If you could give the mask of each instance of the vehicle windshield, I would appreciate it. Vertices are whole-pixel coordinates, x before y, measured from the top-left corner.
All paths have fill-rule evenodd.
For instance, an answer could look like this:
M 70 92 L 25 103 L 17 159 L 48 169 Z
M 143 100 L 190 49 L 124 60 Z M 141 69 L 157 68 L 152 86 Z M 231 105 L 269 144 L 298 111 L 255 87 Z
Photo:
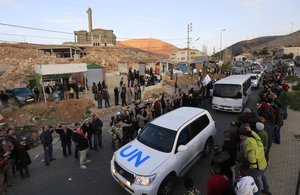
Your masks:
M 150 123 L 143 129 L 139 135 L 138 134 L 137 140 L 146 145 L 154 149 L 159 150 L 159 151 L 168 153 L 172 151 L 173 146 L 176 135 L 177 132 L 169 129 L 154 125 Z
M 251 76 L 251 80 L 257 80 L 257 76 Z
M 260 74 L 262 72 L 259 70 L 253 70 L 253 73 L 257 73 Z
M 215 85 L 213 89 L 213 96 L 217 97 L 228 98 L 242 98 L 242 94 L 241 87 L 240 85 L 224 84 L 215 84 Z
M 30 89 L 28 88 L 16 88 L 12 90 L 14 91 L 13 92 L 17 95 L 25 94 L 29 94 L 32 93 Z

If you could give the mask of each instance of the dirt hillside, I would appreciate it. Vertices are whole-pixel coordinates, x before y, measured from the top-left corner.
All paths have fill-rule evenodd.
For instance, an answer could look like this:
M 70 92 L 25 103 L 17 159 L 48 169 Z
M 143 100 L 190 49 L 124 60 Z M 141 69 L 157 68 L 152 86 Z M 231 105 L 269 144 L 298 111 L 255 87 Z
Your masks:
M 156 39 L 151 38 L 147 39 L 132 39 L 120 42 L 116 42 L 119 47 L 136 48 L 146 51 L 156 53 L 168 54 L 172 51 L 178 49 L 176 46 L 170 44 L 163 41 Z
M 167 55 L 153 53 L 145 51 L 138 49 L 133 49 L 114 47 L 116 48 L 90 47 L 83 48 L 87 55 L 82 58 L 75 61 L 70 61 L 67 59 L 61 58 L 57 58 L 54 56 L 46 55 L 42 52 L 38 52 L 38 48 L 43 47 L 45 45 L 23 44 L 14 44 L 0 43 L 0 67 L 1 71 L 0 78 L 0 89 L 5 88 L 24 85 L 28 84 L 28 80 L 29 80 L 35 75 L 34 68 L 34 64 L 48 64 L 49 62 L 53 62 L 58 64 L 73 63 L 94 63 L 106 66 L 106 72 L 112 72 L 116 71 L 119 62 L 155 62 L 159 60 L 163 59 L 167 57 Z

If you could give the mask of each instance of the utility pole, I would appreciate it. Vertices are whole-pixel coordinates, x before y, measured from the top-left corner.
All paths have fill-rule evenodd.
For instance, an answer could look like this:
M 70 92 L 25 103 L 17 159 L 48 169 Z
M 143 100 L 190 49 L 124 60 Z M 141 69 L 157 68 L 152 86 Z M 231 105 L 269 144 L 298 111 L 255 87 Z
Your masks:
M 222 35 L 223 31 L 226 31 L 226 29 L 222 29 L 221 31 L 220 42 L 220 62 L 222 59 Z
M 192 23 L 191 23 L 187 25 L 187 47 L 189 50 L 190 46 L 190 38 L 189 34 L 192 30 Z
M 187 25 L 187 56 L 186 54 L 187 58 L 187 68 L 189 74 L 190 72 L 190 65 L 189 56 L 190 42 L 190 38 L 189 34 L 192 30 L 192 23 L 191 23 Z

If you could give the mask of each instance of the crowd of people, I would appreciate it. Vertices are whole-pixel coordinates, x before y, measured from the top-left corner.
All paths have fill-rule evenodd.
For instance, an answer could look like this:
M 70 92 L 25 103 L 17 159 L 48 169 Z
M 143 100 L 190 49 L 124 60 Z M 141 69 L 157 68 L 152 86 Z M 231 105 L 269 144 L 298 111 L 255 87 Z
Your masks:
M 207 194 L 212 195 L 235 194 L 239 195 L 254 194 L 271 194 L 265 172 L 268 168 L 269 154 L 271 149 L 272 143 L 280 144 L 280 131 L 284 121 L 288 115 L 286 98 L 288 87 L 283 81 L 285 74 L 283 69 L 279 68 L 265 74 L 263 78 L 263 89 L 259 96 L 258 104 L 256 109 L 245 108 L 243 112 L 236 120 L 231 122 L 228 128 L 224 133 L 224 142 L 222 146 L 214 145 L 213 148 L 214 153 L 211 162 L 211 176 L 207 182 Z M 204 108 L 209 105 L 211 85 L 200 86 L 199 89 L 191 88 L 186 92 L 180 91 L 172 96 L 166 94 L 162 94 L 142 101 L 138 97 L 133 106 L 127 106 L 127 101 L 122 99 L 122 88 L 127 86 L 121 78 L 120 84 L 122 104 L 124 110 L 119 110 L 116 115 L 111 117 L 110 126 L 107 131 L 111 136 L 113 150 L 116 150 L 132 140 L 138 135 L 138 130 L 142 128 L 149 122 L 163 114 L 182 106 L 200 107 Z M 98 148 L 102 148 L 102 132 L 103 122 L 96 114 L 92 114 L 92 116 L 80 123 L 75 123 L 75 128 L 65 123 L 61 123 L 55 126 L 47 125 L 43 125 L 40 137 L 44 152 L 44 162 L 46 166 L 50 165 L 52 161 L 56 160 L 53 155 L 52 135 L 55 131 L 59 136 L 62 149 L 62 153 L 65 158 L 73 157 L 72 144 L 75 144 L 74 157 L 79 160 L 80 168 L 86 169 L 91 160 L 87 158 L 89 149 L 97 152 Z M 29 166 L 31 161 L 27 151 L 29 148 L 27 144 L 27 140 L 21 138 L 15 133 L 13 129 L 8 129 L 5 135 L 1 135 L 0 160 L 0 189 L 4 191 L 4 186 L 11 187 L 14 183 L 12 175 L 18 170 L 22 179 L 30 176 Z M 93 84 L 92 90 L 95 98 L 98 102 L 98 108 L 102 108 L 102 99 L 105 100 L 105 107 L 110 107 L 109 101 L 104 98 L 107 91 L 107 86 L 104 80 L 103 83 Z M 183 182 L 185 189 L 185 194 L 200 194 L 199 190 L 195 188 L 192 179 L 187 177 Z M 136 85 L 140 88 L 141 82 L 130 77 L 127 87 L 132 88 Z M 116 101 L 114 105 L 119 105 L 118 97 Z M 138 73 L 131 73 L 134 75 Z
M 224 133 L 224 142 L 222 147 L 215 145 L 213 147 L 214 154 L 211 163 L 211 176 L 207 182 L 207 195 L 228 195 L 232 194 L 241 195 L 250 195 L 271 194 L 267 177 L 264 172 L 268 169 L 269 155 L 272 143 L 280 144 L 280 131 L 284 120 L 288 117 L 287 108 L 288 104 L 286 96 L 289 86 L 283 82 L 285 75 L 285 71 L 279 68 L 265 74 L 263 80 L 263 89 L 259 95 L 259 99 L 257 105 L 257 109 L 245 108 L 242 114 L 236 120 L 231 122 L 229 128 Z M 194 195 L 201 193 L 195 188 L 190 178 L 184 180 L 184 185 L 186 190 L 185 194 Z
M 56 159 L 53 155 L 53 133 L 55 132 L 59 135 L 62 151 L 62 155 L 66 158 L 71 157 L 73 153 L 72 150 L 72 142 L 75 146 L 74 157 L 79 160 L 80 168 L 85 169 L 87 168 L 87 164 L 91 162 L 91 160 L 87 158 L 88 154 L 88 150 L 92 150 L 96 151 L 100 148 L 103 148 L 102 143 L 102 131 L 103 123 L 99 117 L 94 114 L 92 114 L 90 118 L 85 119 L 82 123 L 75 123 L 75 126 L 62 122 L 55 126 L 49 125 L 43 125 L 41 130 L 42 130 L 39 137 L 44 151 L 44 163 L 47 167 Z M 19 136 L 12 128 L 8 128 L 5 134 L 1 128 L 0 143 L 0 194 L 5 194 L 5 188 L 15 185 L 14 177 L 12 176 L 18 171 L 21 179 L 25 179 L 26 177 L 30 177 L 29 165 L 31 164 L 31 159 L 28 153 L 29 147 L 28 140 Z

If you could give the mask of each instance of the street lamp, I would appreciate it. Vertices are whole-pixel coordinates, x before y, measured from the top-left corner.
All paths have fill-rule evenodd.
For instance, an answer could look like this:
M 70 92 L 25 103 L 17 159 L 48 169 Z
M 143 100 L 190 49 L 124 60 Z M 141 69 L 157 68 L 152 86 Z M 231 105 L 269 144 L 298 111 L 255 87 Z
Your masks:
M 223 31 L 226 31 L 226 29 L 222 29 L 220 35 L 221 33 L 220 38 L 220 62 L 222 58 L 222 52 L 221 54 L 222 50 L 222 35 Z

